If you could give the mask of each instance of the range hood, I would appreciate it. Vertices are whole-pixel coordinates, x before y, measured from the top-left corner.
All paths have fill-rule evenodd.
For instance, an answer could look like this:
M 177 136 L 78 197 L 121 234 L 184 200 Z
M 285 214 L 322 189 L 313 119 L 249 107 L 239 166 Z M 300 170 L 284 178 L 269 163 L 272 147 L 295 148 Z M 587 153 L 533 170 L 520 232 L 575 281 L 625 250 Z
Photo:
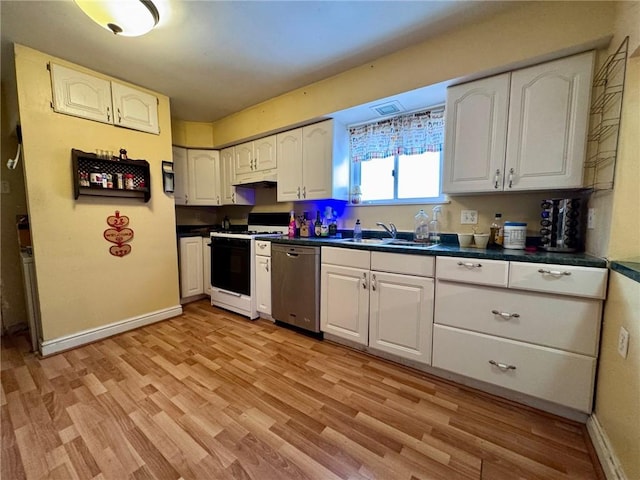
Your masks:
M 232 185 L 240 187 L 249 188 L 266 187 L 271 188 L 276 186 L 277 180 L 277 171 L 274 169 L 261 172 L 254 172 L 246 174 L 237 175 Z

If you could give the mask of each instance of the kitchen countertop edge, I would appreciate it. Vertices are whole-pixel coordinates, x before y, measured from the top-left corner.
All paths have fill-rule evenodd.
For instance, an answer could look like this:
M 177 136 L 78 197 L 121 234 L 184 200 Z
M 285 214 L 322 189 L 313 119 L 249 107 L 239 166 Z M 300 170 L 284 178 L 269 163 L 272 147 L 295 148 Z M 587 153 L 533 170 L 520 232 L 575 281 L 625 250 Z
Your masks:
M 611 261 L 611 270 L 615 271 L 633 280 L 638 283 L 640 283 L 640 262 L 630 261 Z
M 580 266 L 602 268 L 607 268 L 607 260 L 583 253 L 531 252 L 527 252 L 523 250 L 488 249 L 468 248 L 445 244 L 426 246 L 404 245 L 381 245 L 365 243 L 353 243 L 344 238 L 305 238 L 271 237 L 257 237 L 258 240 L 268 240 L 274 243 L 307 246 L 327 246 L 393 253 L 434 256 L 453 256 L 467 258 L 474 258 L 523 262 Z

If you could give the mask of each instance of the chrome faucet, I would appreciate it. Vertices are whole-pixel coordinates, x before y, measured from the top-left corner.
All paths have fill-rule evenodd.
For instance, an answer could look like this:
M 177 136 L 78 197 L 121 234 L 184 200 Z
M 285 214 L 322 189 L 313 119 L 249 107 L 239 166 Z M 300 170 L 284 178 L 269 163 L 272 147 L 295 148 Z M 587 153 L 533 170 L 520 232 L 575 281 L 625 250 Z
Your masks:
M 381 226 L 385 231 L 391 235 L 392 239 L 395 239 L 397 234 L 397 230 L 396 226 L 392 223 L 389 223 L 389 227 L 387 227 L 384 223 L 380 222 L 377 222 L 376 225 Z

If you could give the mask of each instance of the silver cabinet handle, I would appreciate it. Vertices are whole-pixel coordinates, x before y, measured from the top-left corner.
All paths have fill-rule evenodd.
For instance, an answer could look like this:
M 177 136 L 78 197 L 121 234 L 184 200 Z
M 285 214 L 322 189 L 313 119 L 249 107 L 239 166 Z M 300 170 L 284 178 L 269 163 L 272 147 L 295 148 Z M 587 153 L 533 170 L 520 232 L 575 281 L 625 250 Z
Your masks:
M 509 172 L 509 183 L 508 188 L 512 188 L 513 182 L 514 169 L 512 167 Z
M 259 243 L 257 244 L 260 249 L 265 249 L 267 246 L 267 244 L 265 243 Z
M 107 107 L 107 119 L 110 123 L 111 121 L 111 112 L 110 107 Z
M 367 281 L 367 274 L 365 273 L 363 273 L 362 285 L 365 290 L 368 288 Z
M 501 316 L 502 317 L 506 319 L 514 318 L 518 318 L 521 316 L 517 313 L 515 313 L 501 312 L 495 309 L 491 311 L 492 314 Z
M 306 186 L 303 186 L 302 193 L 303 198 L 306 198 Z
M 499 187 L 500 173 L 500 169 L 497 169 L 495 174 L 494 181 L 494 189 L 498 189 Z
M 118 119 L 118 123 L 121 123 L 122 119 L 121 118 L 121 113 L 119 107 L 117 110 Z
M 456 263 L 459 266 L 463 266 L 469 268 L 481 268 L 482 266 L 482 264 L 478 263 L 466 262 L 462 262 L 460 261 Z
M 297 198 L 300 199 L 301 197 L 301 190 L 299 186 L 297 188 Z
M 185 204 L 188 204 L 188 194 L 185 194 Z
M 373 273 L 372 278 L 371 289 L 374 291 L 376 291 L 376 275 L 374 274 Z
M 266 260 L 264 266 L 265 264 L 265 271 L 268 272 L 269 272 L 269 262 L 270 261 Z
M 497 362 L 493 360 L 489 360 L 489 363 L 503 371 L 514 370 L 517 368 L 513 365 L 509 365 L 502 363 Z
M 571 272 L 567 271 L 562 271 L 543 269 L 539 269 L 538 272 L 544 275 L 544 274 L 548 274 L 554 276 L 567 276 L 571 275 Z
M 236 203 L 235 195 L 235 191 L 234 193 L 233 191 L 231 195 L 232 203 Z

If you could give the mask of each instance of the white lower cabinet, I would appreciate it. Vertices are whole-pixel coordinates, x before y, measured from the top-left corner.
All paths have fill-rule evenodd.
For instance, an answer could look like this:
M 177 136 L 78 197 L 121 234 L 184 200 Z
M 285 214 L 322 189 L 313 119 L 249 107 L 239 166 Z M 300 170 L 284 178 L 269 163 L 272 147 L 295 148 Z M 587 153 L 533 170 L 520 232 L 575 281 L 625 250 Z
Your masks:
M 431 351 L 434 280 L 425 276 L 433 273 L 433 258 L 389 253 L 372 252 L 331 247 L 322 247 L 321 285 L 321 330 L 326 333 L 380 351 L 427 365 L 431 364 Z
M 270 256 L 271 250 L 271 242 L 258 240 L 255 242 L 256 248 L 255 256 L 256 304 L 257 311 L 271 317 L 272 312 L 271 289 L 271 260 Z
M 606 286 L 607 270 L 602 268 L 507 262 L 488 264 L 486 260 L 438 257 L 433 340 L 433 366 L 477 380 L 505 388 L 587 413 L 591 413 L 600 331 L 603 293 Z
M 203 273 L 203 255 L 202 250 L 203 246 L 202 237 L 198 236 L 180 238 L 180 276 L 181 298 L 185 298 L 204 294 Z
M 203 291 L 207 296 L 211 296 L 211 246 L 211 237 L 204 237 L 202 238 L 203 280 Z

